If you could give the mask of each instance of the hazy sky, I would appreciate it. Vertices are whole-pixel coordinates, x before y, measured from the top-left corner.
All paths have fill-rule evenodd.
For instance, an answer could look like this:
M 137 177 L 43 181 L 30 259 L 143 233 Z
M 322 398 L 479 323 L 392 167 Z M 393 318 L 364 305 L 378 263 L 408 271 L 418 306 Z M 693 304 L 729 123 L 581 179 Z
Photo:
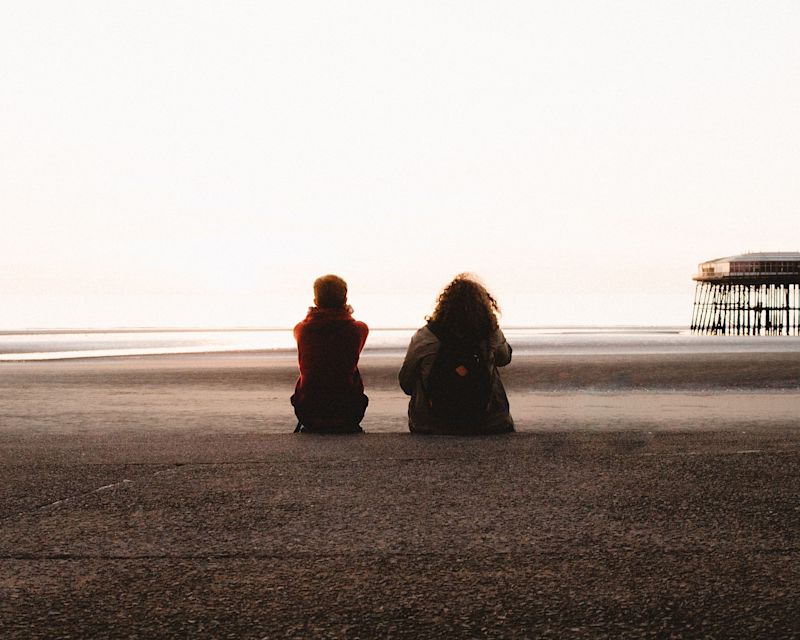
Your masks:
M 751 250 L 800 250 L 800 2 L 739 1 L 521 2 L 379 2 L 26 1 L 0 3 L 0 326 L 290 325 L 306 311 L 313 277 L 332 271 L 347 278 L 358 316 L 375 325 L 417 325 L 449 277 L 464 269 L 480 273 L 501 300 L 506 324 L 579 323 L 687 324 L 691 316 L 692 275 L 699 261 Z

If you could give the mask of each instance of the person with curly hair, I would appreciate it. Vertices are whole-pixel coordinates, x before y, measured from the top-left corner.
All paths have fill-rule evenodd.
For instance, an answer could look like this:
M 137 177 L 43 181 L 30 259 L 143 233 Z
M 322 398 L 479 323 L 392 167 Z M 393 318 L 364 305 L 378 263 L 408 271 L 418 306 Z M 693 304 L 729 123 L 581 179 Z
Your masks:
M 412 433 L 451 435 L 504 433 L 514 431 L 514 423 L 510 413 L 509 403 L 497 368 L 510 364 L 512 350 L 498 324 L 499 304 L 482 283 L 472 274 L 459 274 L 442 291 L 431 316 L 426 317 L 427 324 L 416 332 L 411 340 L 398 378 L 401 388 L 410 398 L 408 410 L 409 428 Z
M 335 274 L 319 277 L 314 283 L 314 306 L 309 308 L 306 318 L 294 327 L 294 336 L 297 343 L 300 374 L 291 401 L 298 419 L 297 432 L 335 433 L 362 433 L 360 425 L 368 404 L 358 366 L 359 357 L 367 338 L 369 330 L 366 324 L 352 318 L 353 309 L 347 303 L 347 283 Z

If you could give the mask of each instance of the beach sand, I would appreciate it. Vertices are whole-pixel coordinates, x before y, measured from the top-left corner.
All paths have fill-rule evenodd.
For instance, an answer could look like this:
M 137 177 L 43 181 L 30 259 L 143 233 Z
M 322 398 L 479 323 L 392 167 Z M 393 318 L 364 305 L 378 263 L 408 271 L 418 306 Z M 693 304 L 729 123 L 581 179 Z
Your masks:
M 0 419 L 5 426 L 26 433 L 86 433 L 94 431 L 181 429 L 206 431 L 276 433 L 292 432 L 296 422 L 289 401 L 298 372 L 294 358 L 248 353 L 90 359 L 0 364 Z M 728 429 L 743 425 L 791 426 L 800 412 L 800 353 L 756 354 L 569 356 L 516 356 L 511 365 L 501 370 L 518 430 Z M 397 384 L 400 357 L 373 356 L 362 358 L 361 369 L 370 403 L 362 426 L 370 433 L 407 432 L 407 399 Z
M 405 431 L 405 398 L 395 385 L 398 358 L 365 357 L 361 366 L 371 401 L 363 436 L 292 436 L 293 418 L 288 400 L 297 371 L 292 360 L 251 353 L 1 364 L 0 377 L 0 638 L 116 637 L 450 637 L 799 637 L 800 531 L 800 362 L 797 355 L 519 357 L 504 373 L 519 433 L 487 438 L 415 437 Z

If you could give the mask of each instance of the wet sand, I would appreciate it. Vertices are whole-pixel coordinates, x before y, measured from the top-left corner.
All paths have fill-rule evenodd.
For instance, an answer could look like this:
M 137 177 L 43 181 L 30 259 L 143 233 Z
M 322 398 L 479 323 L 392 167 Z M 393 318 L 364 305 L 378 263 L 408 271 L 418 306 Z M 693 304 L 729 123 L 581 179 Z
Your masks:
M 293 358 L 244 353 L 97 359 L 0 364 L 0 420 L 4 426 L 26 433 L 179 430 L 274 433 L 290 433 L 296 423 L 289 402 L 298 370 Z M 517 357 L 502 372 L 518 430 L 729 429 L 745 424 L 765 426 L 791 426 L 800 412 L 800 354 L 752 354 L 613 356 Z M 407 399 L 395 381 L 401 361 L 399 357 L 374 356 L 363 358 L 361 368 L 370 402 L 363 426 L 369 433 L 407 432 Z
M 287 399 L 295 374 L 292 361 L 242 354 L 0 365 L 0 637 L 344 637 L 799 637 L 796 604 L 800 595 L 800 394 L 797 356 L 693 357 L 691 362 L 664 356 L 517 360 L 505 376 L 520 433 L 489 438 L 418 437 L 404 431 L 405 398 L 394 387 L 397 359 L 366 358 L 362 370 L 372 399 L 364 436 L 295 436 Z

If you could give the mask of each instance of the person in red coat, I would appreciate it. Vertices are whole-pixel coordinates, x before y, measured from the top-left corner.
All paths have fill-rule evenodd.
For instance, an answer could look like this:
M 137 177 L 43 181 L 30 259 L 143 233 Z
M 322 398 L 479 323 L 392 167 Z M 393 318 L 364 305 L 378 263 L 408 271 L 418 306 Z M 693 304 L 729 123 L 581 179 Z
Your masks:
M 358 366 L 359 357 L 368 336 L 368 325 L 352 318 L 352 309 L 347 303 L 347 283 L 335 274 L 319 277 L 314 283 L 314 306 L 310 308 L 305 319 L 294 327 L 294 336 L 297 343 L 300 374 L 291 401 L 298 419 L 297 431 L 324 433 L 362 433 L 360 425 L 368 404 Z

